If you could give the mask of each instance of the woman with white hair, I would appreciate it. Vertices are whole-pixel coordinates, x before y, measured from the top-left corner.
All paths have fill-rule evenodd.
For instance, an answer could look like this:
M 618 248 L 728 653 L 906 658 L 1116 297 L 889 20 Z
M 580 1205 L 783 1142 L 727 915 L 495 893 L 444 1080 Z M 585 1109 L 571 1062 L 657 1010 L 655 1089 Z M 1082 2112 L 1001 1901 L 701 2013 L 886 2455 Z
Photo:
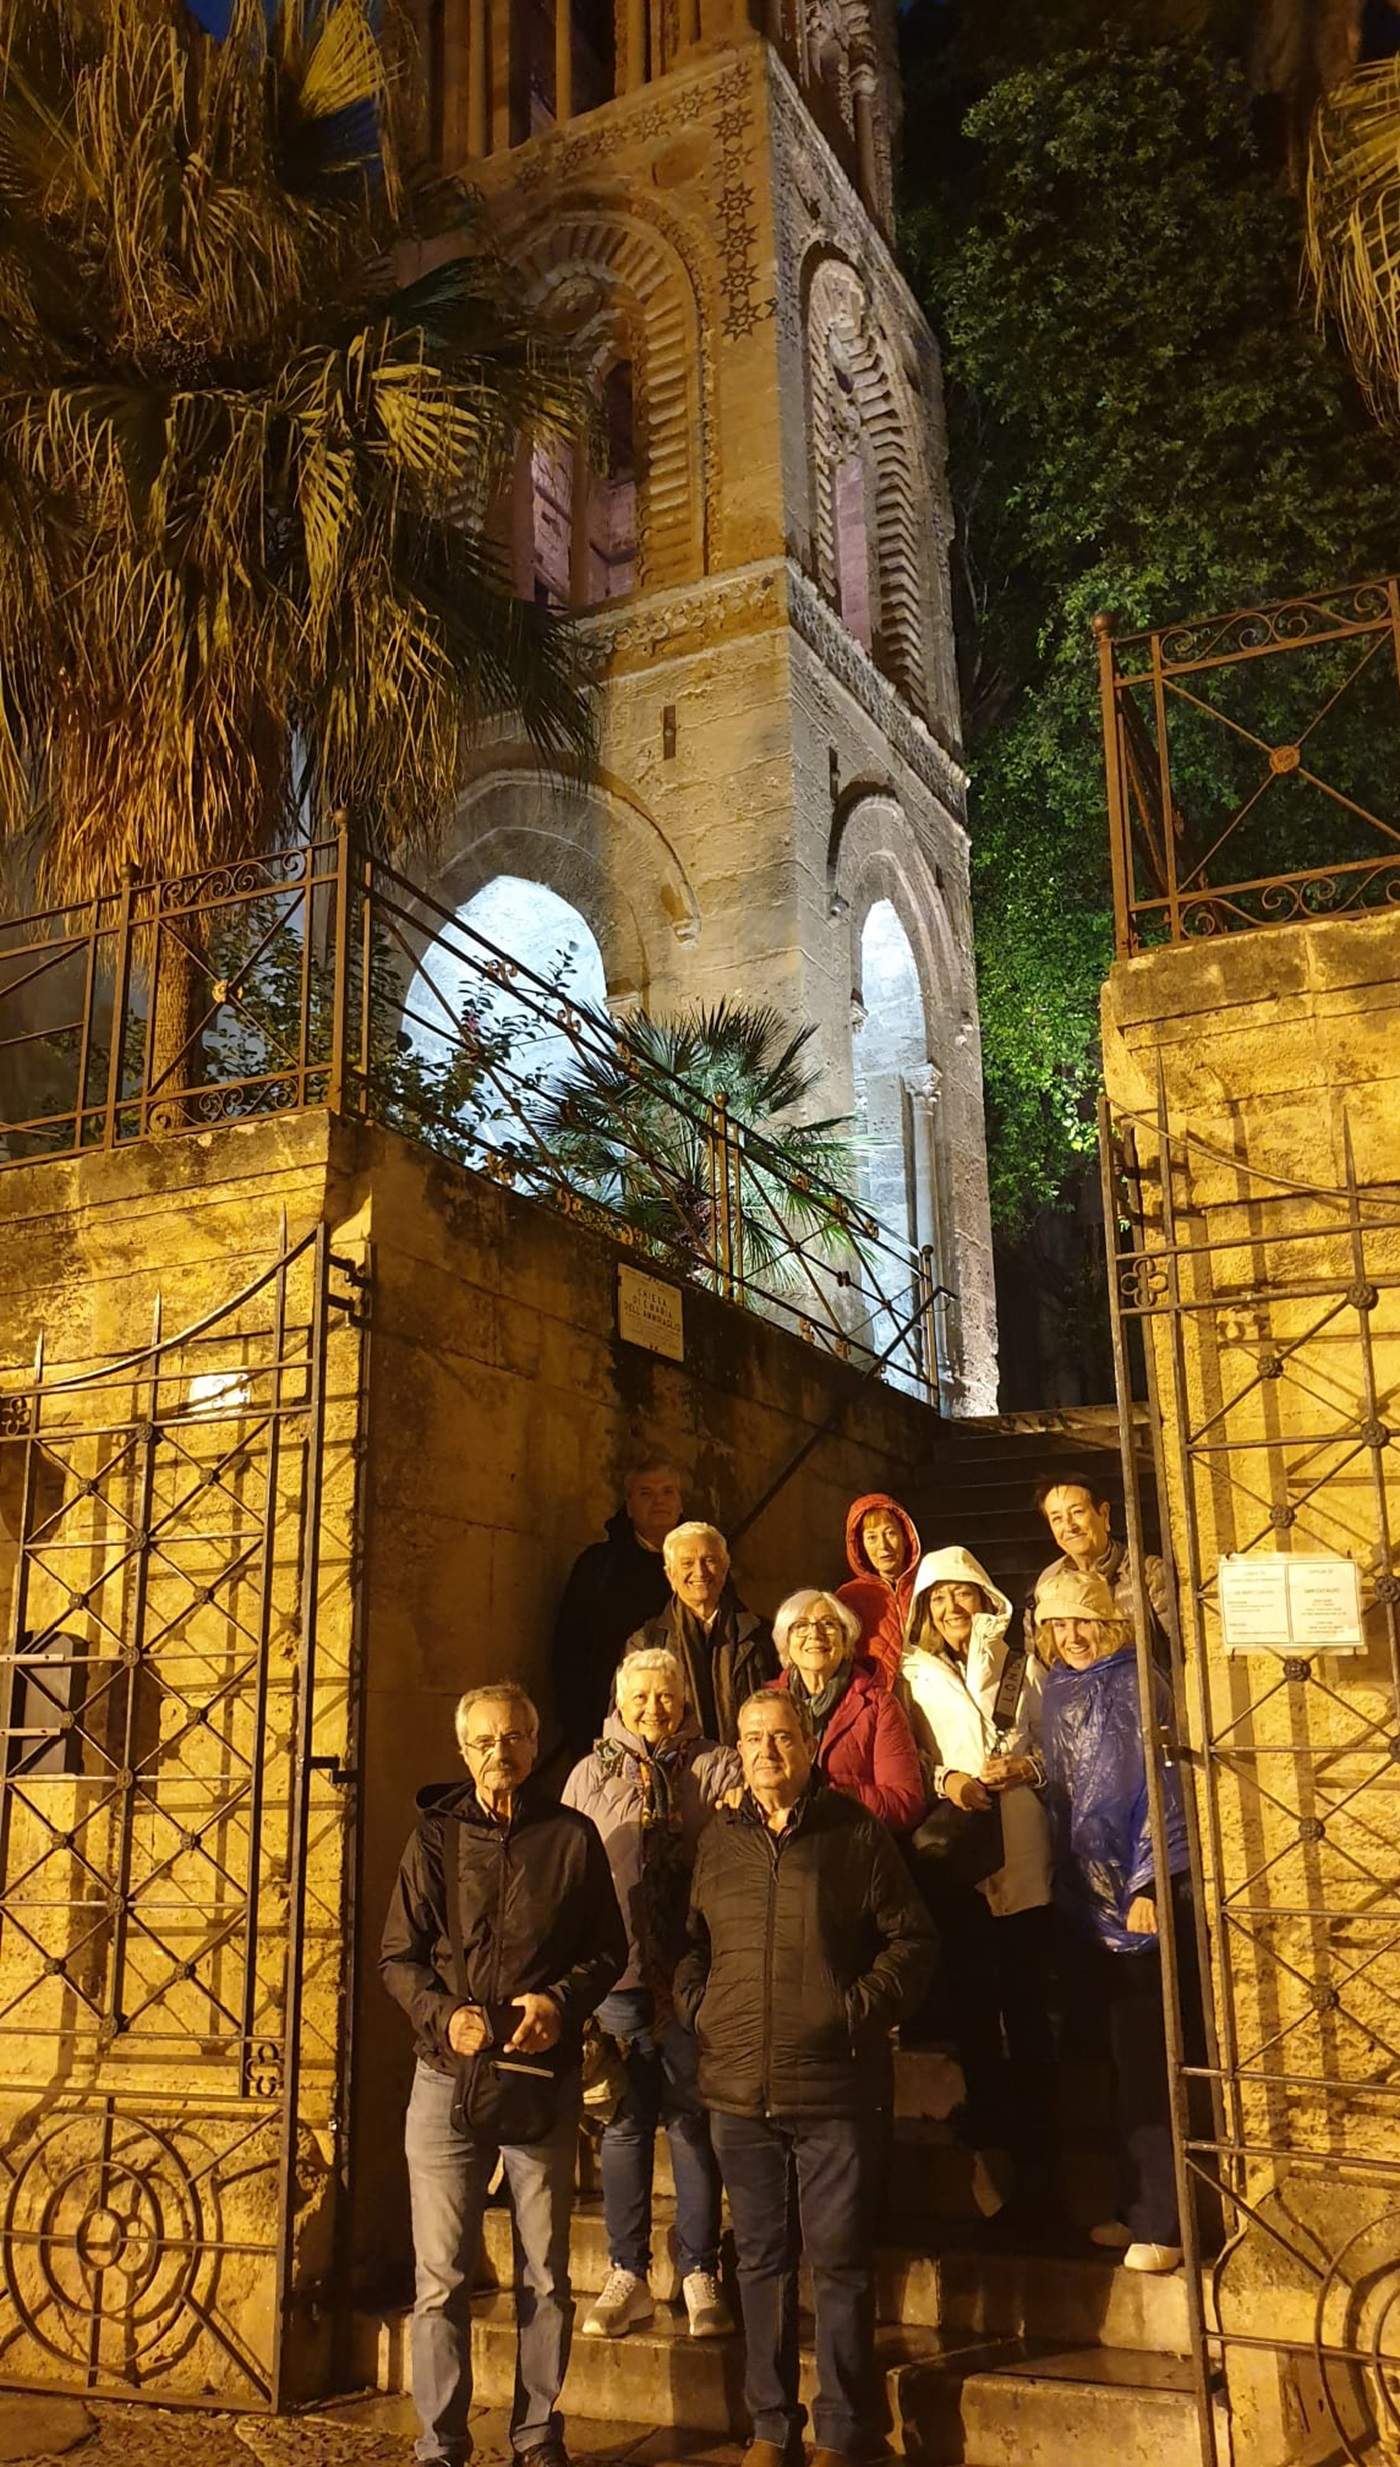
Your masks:
M 924 1555 L 916 1577 L 901 1675 L 933 1785 L 933 1810 L 913 1843 L 917 1878 L 940 1933 L 949 2001 L 947 2019 L 965 2079 L 964 2135 L 980 2156 L 973 2193 L 986 2216 L 1002 2208 L 1004 2153 L 1013 2155 L 1021 2202 L 1050 2204 L 1054 2197 L 1054 2041 L 1049 2015 L 1051 1856 L 1040 1743 L 1041 1671 L 1038 1662 L 1007 1646 L 1013 1605 L 970 1551 L 955 1546 Z
M 683 1950 L 691 1873 L 701 1832 L 718 1800 L 742 1780 L 737 1754 L 706 1739 L 688 1706 L 684 1673 L 675 1654 L 662 1645 L 629 1650 L 615 1675 L 615 1704 L 591 1753 L 576 1765 L 564 1788 L 564 1803 L 590 1817 L 602 1839 L 628 1936 L 628 1967 L 597 2011 L 597 2020 L 623 2047 L 626 2091 L 602 2138 L 602 2181 L 611 2268 L 583 2324 L 584 2335 L 616 2338 L 653 2316 L 649 2283 L 654 2145 L 658 2124 L 667 2130 L 675 2186 L 677 2252 L 691 2337 L 722 2336 L 734 2327 L 718 2281 L 721 2185 L 696 2081 L 696 2040 L 676 2016 L 671 1999 L 673 1975 Z
M 806 1587 L 786 1598 L 774 1617 L 774 1642 L 784 1670 L 772 1687 L 788 1691 L 810 1716 L 817 1742 L 817 1763 L 829 1784 L 851 1796 L 895 1833 L 909 1833 L 923 1818 L 928 1802 L 917 1751 L 904 1707 L 883 1685 L 872 1661 L 856 1657 L 863 1629 L 857 1611 L 833 1593 Z

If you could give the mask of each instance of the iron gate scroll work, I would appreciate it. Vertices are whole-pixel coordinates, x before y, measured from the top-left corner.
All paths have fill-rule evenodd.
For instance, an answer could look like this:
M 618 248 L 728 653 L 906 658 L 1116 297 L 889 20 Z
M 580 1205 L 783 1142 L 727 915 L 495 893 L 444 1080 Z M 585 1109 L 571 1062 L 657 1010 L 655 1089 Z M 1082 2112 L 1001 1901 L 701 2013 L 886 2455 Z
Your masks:
M 77 1366 L 38 1360 L 0 1385 L 0 1502 L 10 1537 L 8 1636 L 0 1667 L 4 1765 L 0 1801 L 0 2381 L 274 2409 L 302 2372 L 287 2335 L 331 2265 L 345 2089 L 342 2066 L 355 1680 L 348 1551 L 358 1416 L 358 1271 L 332 1255 L 322 1227 L 192 1329 L 153 1333 L 140 1353 Z
M 1185 2058 L 1169 1898 L 1161 1897 L 1173 2106 L 1204 2459 L 1222 2458 L 1221 2372 L 1234 2410 L 1257 2373 L 1286 2388 L 1299 2458 L 1320 2435 L 1355 2462 L 1400 2439 L 1400 1646 L 1394 1526 L 1400 1502 L 1400 1186 L 1359 1185 L 1347 1126 L 1339 1186 L 1281 1180 L 1170 1121 L 1160 1079 L 1155 1107 L 1137 1118 L 1103 1118 L 1103 1174 L 1119 1406 L 1130 1429 L 1130 1333 L 1142 1335 L 1163 1531 L 1177 1535 L 1179 1630 L 1172 1641 L 1176 1736 L 1150 1740 L 1149 1795 L 1159 1844 L 1163 1764 L 1178 1761 L 1194 1801 L 1193 1876 L 1202 1976 L 1208 1979 L 1206 2064 Z M 1221 1652 L 1218 1564 L 1223 1553 L 1343 1552 L 1361 1565 L 1367 1654 L 1355 1663 Z M 1142 1532 L 1139 1468 L 1130 1447 L 1122 1454 L 1131 1542 Z M 1200 2222 L 1218 2204 L 1225 2224 L 1220 2250 Z M 1235 2457 L 1249 2457 L 1247 2427 L 1236 2426 Z

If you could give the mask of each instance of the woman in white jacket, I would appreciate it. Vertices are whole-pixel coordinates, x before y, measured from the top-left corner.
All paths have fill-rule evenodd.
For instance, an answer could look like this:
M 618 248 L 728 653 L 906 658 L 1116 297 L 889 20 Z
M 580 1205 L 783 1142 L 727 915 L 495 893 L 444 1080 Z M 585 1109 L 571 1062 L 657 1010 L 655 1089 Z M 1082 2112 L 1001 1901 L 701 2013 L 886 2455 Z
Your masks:
M 1051 1853 L 1039 1742 L 1042 1673 L 1034 1655 L 1026 1657 L 1019 1697 L 998 1728 L 998 1695 L 1007 1661 L 1011 1603 L 968 1550 L 954 1547 L 925 1554 L 914 1583 L 901 1676 L 935 1799 L 967 1813 L 997 1807 L 1001 1830 L 1001 1862 L 975 1885 L 959 1879 L 956 1860 L 915 1846 L 915 1869 L 941 1936 L 943 1984 L 951 2031 L 966 2082 L 965 2137 L 983 2159 L 974 2185 L 980 2207 L 989 2214 L 1002 2206 L 1000 2153 L 1012 2154 L 1020 2202 L 1045 2205 L 1054 2199 L 1054 2041 L 1049 2015 Z

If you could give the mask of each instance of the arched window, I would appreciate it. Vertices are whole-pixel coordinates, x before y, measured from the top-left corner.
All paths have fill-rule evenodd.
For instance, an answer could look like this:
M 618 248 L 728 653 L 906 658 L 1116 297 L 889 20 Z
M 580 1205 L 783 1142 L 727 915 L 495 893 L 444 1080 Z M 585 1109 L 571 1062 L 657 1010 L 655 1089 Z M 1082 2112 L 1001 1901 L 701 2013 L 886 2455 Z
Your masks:
M 871 545 L 868 500 L 868 470 L 862 441 L 857 437 L 836 465 L 833 474 L 833 526 L 838 604 L 843 619 L 850 632 L 869 650 L 874 640 Z
M 571 589 L 575 460 L 574 450 L 560 442 L 552 441 L 537 443 L 531 451 L 529 465 L 530 488 L 531 594 L 537 602 L 563 607 L 570 605 Z
M 927 1024 L 918 967 L 907 932 L 891 900 L 874 901 L 863 923 L 860 946 L 860 1005 L 853 1057 L 859 1140 L 861 1196 L 895 1253 L 930 1252 L 934 1284 L 948 1285 L 943 1256 L 946 1213 L 942 1158 L 937 1137 L 937 1070 L 929 1061 Z M 877 1352 L 887 1346 L 914 1299 L 912 1274 L 902 1286 L 895 1260 L 881 1253 L 875 1265 L 886 1306 L 871 1311 L 871 1340 Z M 940 1356 L 946 1356 L 942 1316 L 936 1315 Z M 936 1366 L 941 1380 L 950 1367 L 943 1357 Z
M 430 946 L 410 984 L 404 1010 L 403 1043 L 424 1064 L 441 1064 L 450 1059 L 455 1041 L 453 1027 L 467 1011 L 482 1027 L 503 1032 L 509 1040 L 510 1074 L 537 1077 L 547 1085 L 564 1075 L 574 1051 L 569 1038 L 540 1015 L 550 1004 L 540 996 L 540 1006 L 482 977 L 474 933 L 559 988 L 560 998 L 606 1011 L 607 989 L 602 952 L 586 920 L 568 901 L 543 884 L 517 876 L 500 874 L 458 907 L 456 917 L 471 933 Z
M 613 363 L 601 390 L 602 463 L 596 465 L 585 442 L 572 449 L 549 442 L 537 442 L 521 470 L 523 486 L 516 516 L 516 588 L 541 603 L 556 606 L 595 606 L 631 592 L 637 586 L 639 497 L 632 364 L 626 360 Z
M 892 348 L 855 267 L 831 256 L 816 266 L 808 295 L 807 340 L 810 499 L 813 563 L 821 591 L 876 663 L 921 713 L 925 708 L 932 569 L 921 418 L 896 367 Z
M 613 365 L 602 389 L 603 469 L 590 471 L 585 566 L 579 598 L 588 606 L 623 595 L 635 588 L 637 569 L 637 480 L 632 366 L 624 360 Z

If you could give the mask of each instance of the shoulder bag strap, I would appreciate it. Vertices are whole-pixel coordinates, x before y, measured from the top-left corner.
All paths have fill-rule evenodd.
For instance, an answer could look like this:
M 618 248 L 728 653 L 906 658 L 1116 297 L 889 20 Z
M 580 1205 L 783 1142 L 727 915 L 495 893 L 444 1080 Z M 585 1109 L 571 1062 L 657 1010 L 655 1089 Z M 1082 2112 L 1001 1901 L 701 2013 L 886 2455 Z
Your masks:
M 1008 1733 L 1013 1729 L 1020 1705 L 1027 1663 L 1027 1653 L 1020 1648 L 1008 1652 L 995 1697 L 992 1713 L 993 1730 L 1000 1736 Z

